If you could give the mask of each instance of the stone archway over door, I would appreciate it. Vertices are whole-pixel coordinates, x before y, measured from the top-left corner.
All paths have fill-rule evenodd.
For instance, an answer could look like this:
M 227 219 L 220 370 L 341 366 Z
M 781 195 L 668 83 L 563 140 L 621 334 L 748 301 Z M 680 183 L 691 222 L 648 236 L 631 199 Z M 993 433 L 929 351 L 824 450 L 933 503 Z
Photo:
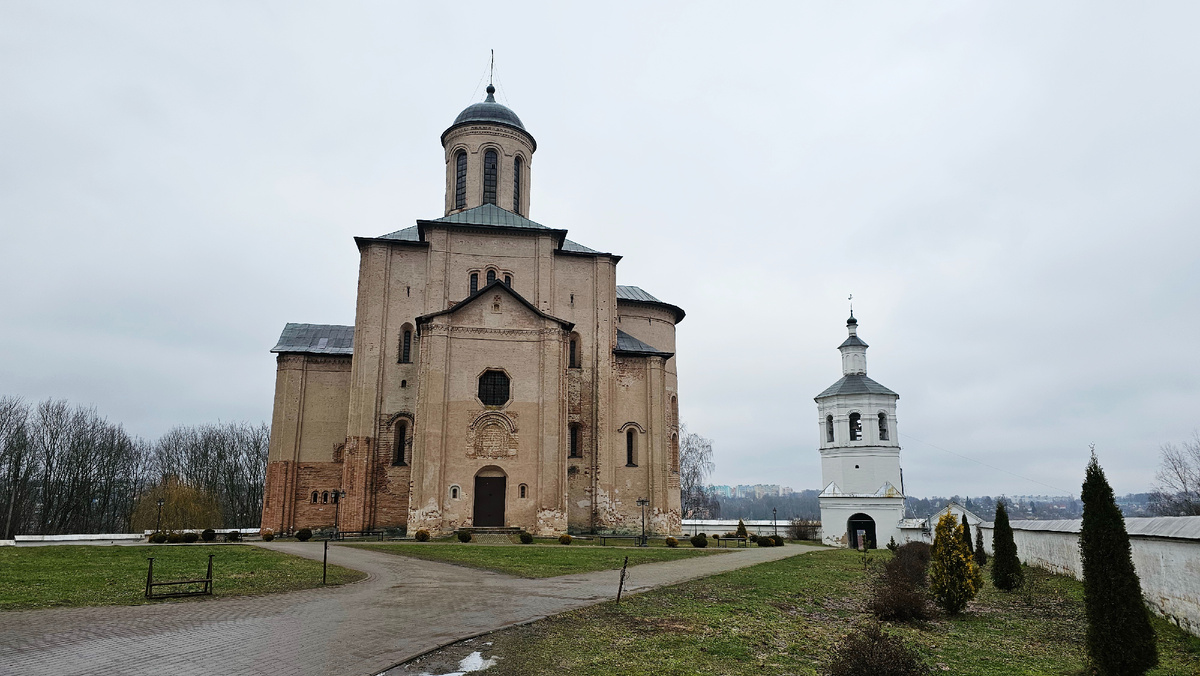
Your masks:
M 867 544 L 867 548 L 876 548 L 878 544 L 876 536 L 876 529 L 874 520 L 868 515 L 861 513 L 856 513 L 848 519 L 847 526 L 850 547 L 855 549 L 859 548 L 859 531 L 863 531 L 863 537 Z
M 481 472 L 475 479 L 473 522 L 474 527 L 503 527 L 505 523 L 505 505 L 506 477 L 502 475 L 498 476 L 485 476 L 486 472 Z

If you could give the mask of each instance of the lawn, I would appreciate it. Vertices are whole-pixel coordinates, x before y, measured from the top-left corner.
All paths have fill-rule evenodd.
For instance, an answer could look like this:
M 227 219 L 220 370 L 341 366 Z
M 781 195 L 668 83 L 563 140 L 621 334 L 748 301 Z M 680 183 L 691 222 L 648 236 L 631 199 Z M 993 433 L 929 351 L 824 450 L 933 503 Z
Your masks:
M 214 554 L 214 596 L 256 595 L 309 588 L 321 585 L 321 562 L 302 558 L 249 545 L 198 545 L 117 546 L 57 546 L 0 548 L 0 610 L 28 609 L 67 606 L 125 605 L 170 602 L 161 600 L 149 601 L 144 596 L 148 557 L 155 557 L 155 580 L 163 581 L 204 578 L 209 554 Z M 340 584 L 362 579 L 366 574 L 340 567 L 329 565 L 329 584 Z
M 625 557 L 629 556 L 629 566 L 723 553 L 727 550 L 680 548 L 629 548 L 565 545 L 488 545 L 453 543 L 406 544 L 360 544 L 346 545 L 392 554 L 439 561 L 495 571 L 527 578 L 540 578 L 621 568 Z
M 817 674 L 838 641 L 856 625 L 868 619 L 863 609 L 868 592 L 861 555 L 847 550 L 829 550 L 763 564 L 633 596 L 619 605 L 608 602 L 487 636 L 486 656 L 500 656 L 488 676 L 511 674 L 635 675 L 666 674 Z M 1030 570 L 1034 582 L 1030 590 L 1006 595 L 985 584 L 985 590 L 963 615 L 953 619 L 941 618 L 919 627 L 886 623 L 885 630 L 899 635 L 916 647 L 935 673 L 1007 676 L 1018 674 L 1081 674 L 1084 667 L 1082 585 L 1071 579 Z M 1200 672 L 1200 640 L 1157 618 L 1161 666 L 1149 673 L 1158 676 L 1193 676 Z M 477 645 L 448 647 L 443 653 L 453 661 L 456 651 L 480 650 Z M 875 564 L 891 554 L 880 552 L 871 554 Z

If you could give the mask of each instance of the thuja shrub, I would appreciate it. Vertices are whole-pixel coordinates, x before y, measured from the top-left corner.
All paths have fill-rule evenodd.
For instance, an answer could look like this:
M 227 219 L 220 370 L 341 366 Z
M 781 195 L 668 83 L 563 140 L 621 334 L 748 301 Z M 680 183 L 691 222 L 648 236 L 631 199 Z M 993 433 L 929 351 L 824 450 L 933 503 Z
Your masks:
M 962 527 L 951 512 L 940 517 L 935 533 L 935 540 L 931 550 L 930 573 L 930 589 L 938 605 L 951 615 L 961 612 L 976 595 L 982 584 L 982 575 L 963 539 Z
M 1143 674 L 1158 663 L 1155 631 L 1150 623 L 1149 612 L 1143 599 L 1139 580 L 1132 561 L 1130 543 L 1123 515 L 1116 503 L 1112 489 L 1099 465 L 1093 449 L 1081 493 L 1083 512 L 1079 540 L 1084 586 L 1084 603 L 1088 623 L 1086 641 L 1090 664 L 1100 676 L 1135 676 Z
M 534 539 L 533 535 L 527 532 L 521 532 L 519 535 L 519 541 L 523 544 L 529 544 L 533 543 Z
M 199 534 L 190 531 L 183 534 L 182 537 L 183 542 L 188 543 L 195 543 L 199 538 Z
M 457 536 L 458 540 L 462 543 L 469 543 L 472 539 L 472 533 L 468 531 L 464 530 L 457 531 Z
M 1005 591 L 1011 591 L 1022 586 L 1024 576 L 1006 509 L 1004 502 L 998 502 L 994 518 L 993 533 L 993 559 L 991 573 L 993 584 L 996 588 Z
M 414 535 L 414 539 L 419 542 L 426 542 L 430 540 L 430 534 L 428 530 L 424 529 L 418 529 Z
M 563 534 L 558 539 L 559 543 L 563 545 L 570 545 L 572 542 L 572 537 L 568 534 Z
M 703 534 L 698 534 L 690 537 L 690 542 L 694 548 L 703 548 L 707 547 L 708 543 L 707 537 Z
M 982 529 L 977 527 L 975 534 L 975 543 L 974 556 L 976 564 L 981 567 L 985 566 L 988 561 L 988 556 L 984 548 L 982 532 Z
M 833 658 L 821 673 L 825 676 L 860 676 L 867 674 L 874 676 L 925 676 L 931 673 L 930 669 L 921 659 L 918 653 L 897 637 L 887 635 L 877 623 L 872 623 L 851 633 L 836 646 Z
M 889 540 L 887 545 L 887 549 L 895 553 L 899 547 L 895 540 L 893 535 Z
M 208 542 L 213 542 L 216 538 L 216 533 L 214 529 L 210 528 L 206 528 L 201 532 L 200 536 L 203 541 Z
M 312 538 L 313 534 L 311 529 L 307 528 L 302 528 L 297 530 L 295 535 L 297 540 L 303 542 L 307 541 Z
M 743 538 L 748 536 L 747 530 L 743 520 L 739 519 L 735 535 L 738 537 L 743 537 Z
M 678 547 L 678 541 L 675 537 L 667 536 L 664 541 L 665 545 L 670 548 L 674 548 Z

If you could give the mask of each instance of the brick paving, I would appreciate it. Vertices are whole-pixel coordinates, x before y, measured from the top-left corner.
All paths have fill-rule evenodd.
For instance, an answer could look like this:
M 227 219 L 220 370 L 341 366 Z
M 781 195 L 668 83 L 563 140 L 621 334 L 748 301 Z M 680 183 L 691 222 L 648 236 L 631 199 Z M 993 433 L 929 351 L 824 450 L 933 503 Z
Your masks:
M 367 572 L 367 579 L 350 585 L 257 597 L 240 597 L 147 605 L 0 612 L 0 675 L 163 675 L 222 674 L 233 676 L 293 675 L 375 675 L 418 654 L 462 638 L 614 598 L 619 571 L 605 571 L 532 580 L 440 563 L 336 546 L 330 548 L 329 562 Z M 627 590 L 636 592 L 812 551 L 819 548 L 791 545 L 781 548 L 749 549 L 727 554 L 631 567 Z M 270 543 L 265 547 L 319 560 L 321 543 Z

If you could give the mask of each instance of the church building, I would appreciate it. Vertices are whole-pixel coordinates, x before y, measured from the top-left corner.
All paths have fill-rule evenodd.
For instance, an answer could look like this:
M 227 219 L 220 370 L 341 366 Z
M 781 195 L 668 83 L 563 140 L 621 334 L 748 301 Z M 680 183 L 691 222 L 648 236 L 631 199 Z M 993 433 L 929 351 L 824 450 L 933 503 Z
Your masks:
M 817 396 L 821 464 L 824 489 L 819 496 L 823 542 L 828 545 L 857 548 L 862 544 L 869 548 L 885 545 L 894 537 L 899 544 L 905 541 L 901 531 L 904 509 L 903 481 L 897 432 L 896 406 L 899 395 L 866 376 L 866 343 L 857 336 L 857 322 L 852 311 L 847 323 L 849 336 L 838 348 L 842 356 L 843 377 Z
M 534 139 L 513 111 L 496 102 L 491 84 L 485 101 L 465 108 L 440 137 L 445 155 L 445 214 L 384 235 L 355 238 L 361 264 L 354 326 L 287 323 L 276 346 L 277 373 L 262 526 L 280 531 L 334 526 L 354 532 L 404 527 L 442 533 L 465 527 L 516 527 L 535 534 L 640 532 L 643 512 L 649 533 L 681 533 L 675 327 L 685 312 L 637 287 L 617 285 L 618 256 L 567 240 L 567 231 L 529 220 Z

